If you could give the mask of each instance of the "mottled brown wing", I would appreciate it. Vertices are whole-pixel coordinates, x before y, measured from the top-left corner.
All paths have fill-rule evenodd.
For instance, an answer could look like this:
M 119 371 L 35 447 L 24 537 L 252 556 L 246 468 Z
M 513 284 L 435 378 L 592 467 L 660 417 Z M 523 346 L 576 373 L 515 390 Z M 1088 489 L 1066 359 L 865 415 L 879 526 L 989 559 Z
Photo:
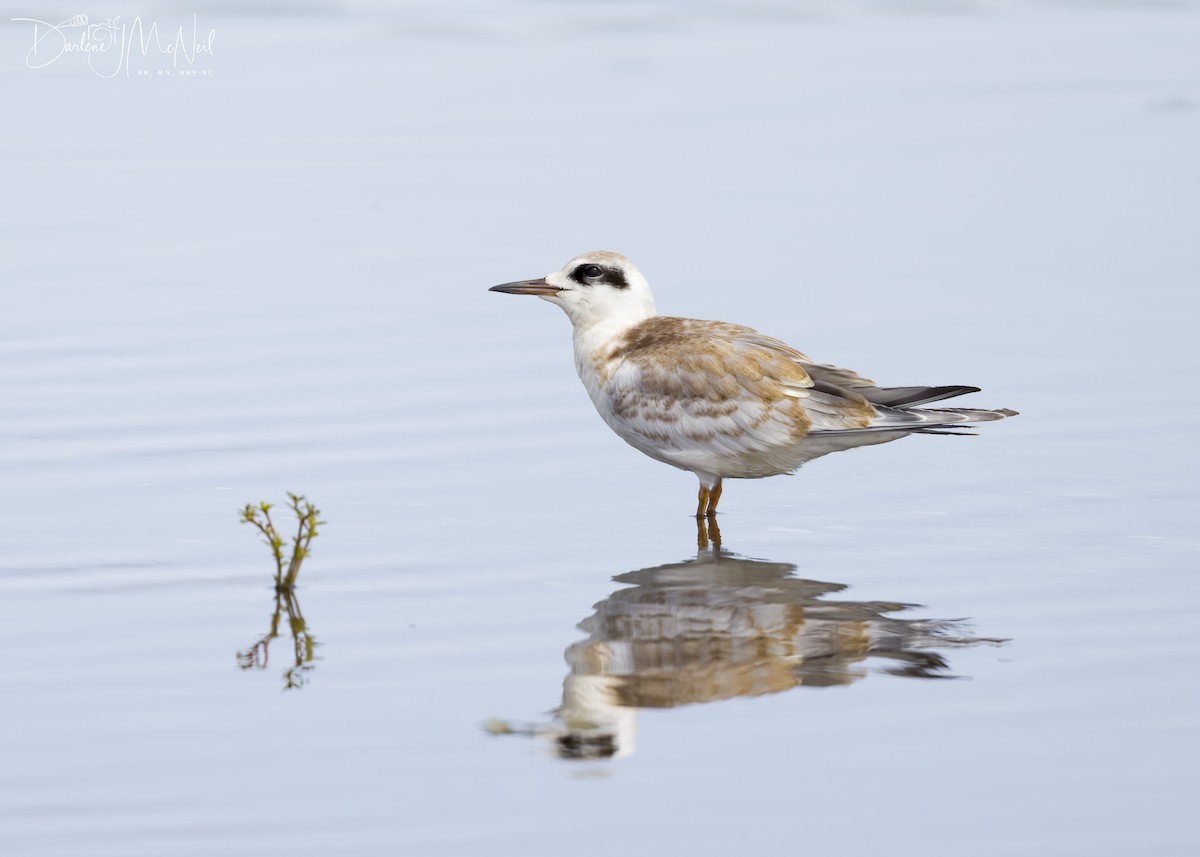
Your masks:
M 733 454 L 790 446 L 813 430 L 842 430 L 868 427 L 877 411 L 858 392 L 814 381 L 801 362 L 808 358 L 786 344 L 745 327 L 723 323 L 660 317 L 638 326 L 637 336 L 625 341 L 626 361 L 613 377 L 612 396 L 614 414 L 624 423 L 624 428 L 660 443 L 714 445 Z

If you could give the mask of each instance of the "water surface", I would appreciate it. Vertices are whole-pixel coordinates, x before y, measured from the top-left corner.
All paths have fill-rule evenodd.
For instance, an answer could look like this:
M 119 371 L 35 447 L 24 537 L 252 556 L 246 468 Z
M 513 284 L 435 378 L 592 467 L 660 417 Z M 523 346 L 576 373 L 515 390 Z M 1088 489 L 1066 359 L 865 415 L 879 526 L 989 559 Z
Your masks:
M 25 69 L 26 27 L 0 29 L 3 186 L 0 209 L 0 651 L 0 832 L 9 852 L 36 855 L 613 853 L 814 850 L 926 855 L 1196 853 L 1197 635 L 1194 346 L 1200 129 L 1196 7 L 1104 4 L 760 4 L 735 14 L 710 4 L 511 4 L 499 7 L 350 4 L 295 14 L 200 4 L 219 37 L 207 79 L 99 79 L 71 56 L 40 70 Z M 967 438 L 916 436 L 819 458 L 794 476 L 726 484 L 719 551 L 697 548 L 693 477 L 639 456 L 602 426 L 572 371 L 567 321 L 551 305 L 487 294 L 490 284 L 544 275 L 578 252 L 603 247 L 627 253 L 651 279 L 661 312 L 745 323 L 888 384 L 978 384 L 974 404 L 1022 411 Z M 275 598 L 270 554 L 237 519 L 245 502 L 283 502 L 287 490 L 305 493 L 329 521 L 304 566 L 294 604 Z M 141 14 L 171 21 L 193 10 L 152 3 Z M 582 721 L 595 742 L 558 739 Z

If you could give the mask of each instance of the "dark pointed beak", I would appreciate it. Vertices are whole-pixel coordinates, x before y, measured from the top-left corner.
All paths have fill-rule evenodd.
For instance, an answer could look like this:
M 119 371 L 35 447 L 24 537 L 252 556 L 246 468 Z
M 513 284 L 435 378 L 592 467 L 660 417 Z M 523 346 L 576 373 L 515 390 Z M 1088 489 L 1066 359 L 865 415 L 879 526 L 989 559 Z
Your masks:
M 540 279 L 512 282 L 491 287 L 489 291 L 512 294 L 531 295 L 552 295 L 558 293 L 561 289 L 550 284 L 544 278 Z

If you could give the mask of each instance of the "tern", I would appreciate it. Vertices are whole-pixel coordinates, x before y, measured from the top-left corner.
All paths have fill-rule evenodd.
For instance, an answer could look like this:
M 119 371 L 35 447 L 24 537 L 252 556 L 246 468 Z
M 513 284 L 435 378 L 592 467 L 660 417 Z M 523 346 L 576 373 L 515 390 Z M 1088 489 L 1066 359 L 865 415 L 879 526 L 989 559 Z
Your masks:
M 980 390 L 963 385 L 882 387 L 850 370 L 815 362 L 794 348 L 744 325 L 657 315 L 650 286 L 632 262 L 618 253 L 598 251 L 581 254 L 547 277 L 495 285 L 489 291 L 536 296 L 560 306 L 572 323 L 576 370 L 601 418 L 622 439 L 651 458 L 694 473 L 699 481 L 697 518 L 715 516 L 725 478 L 759 478 L 794 472 L 801 464 L 827 452 L 894 439 L 915 431 L 928 433 L 1016 415 L 1009 409 L 916 407 Z

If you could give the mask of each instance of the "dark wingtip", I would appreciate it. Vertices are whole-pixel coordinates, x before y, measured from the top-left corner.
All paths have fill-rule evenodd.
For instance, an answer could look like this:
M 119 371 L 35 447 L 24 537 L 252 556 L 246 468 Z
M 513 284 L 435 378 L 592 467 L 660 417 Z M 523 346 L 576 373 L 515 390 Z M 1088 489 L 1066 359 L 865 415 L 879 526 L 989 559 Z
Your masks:
M 882 388 L 877 392 L 864 393 L 872 403 L 894 408 L 902 408 L 929 403 L 981 391 L 979 387 L 963 385 L 950 385 L 933 387 L 904 387 Z

